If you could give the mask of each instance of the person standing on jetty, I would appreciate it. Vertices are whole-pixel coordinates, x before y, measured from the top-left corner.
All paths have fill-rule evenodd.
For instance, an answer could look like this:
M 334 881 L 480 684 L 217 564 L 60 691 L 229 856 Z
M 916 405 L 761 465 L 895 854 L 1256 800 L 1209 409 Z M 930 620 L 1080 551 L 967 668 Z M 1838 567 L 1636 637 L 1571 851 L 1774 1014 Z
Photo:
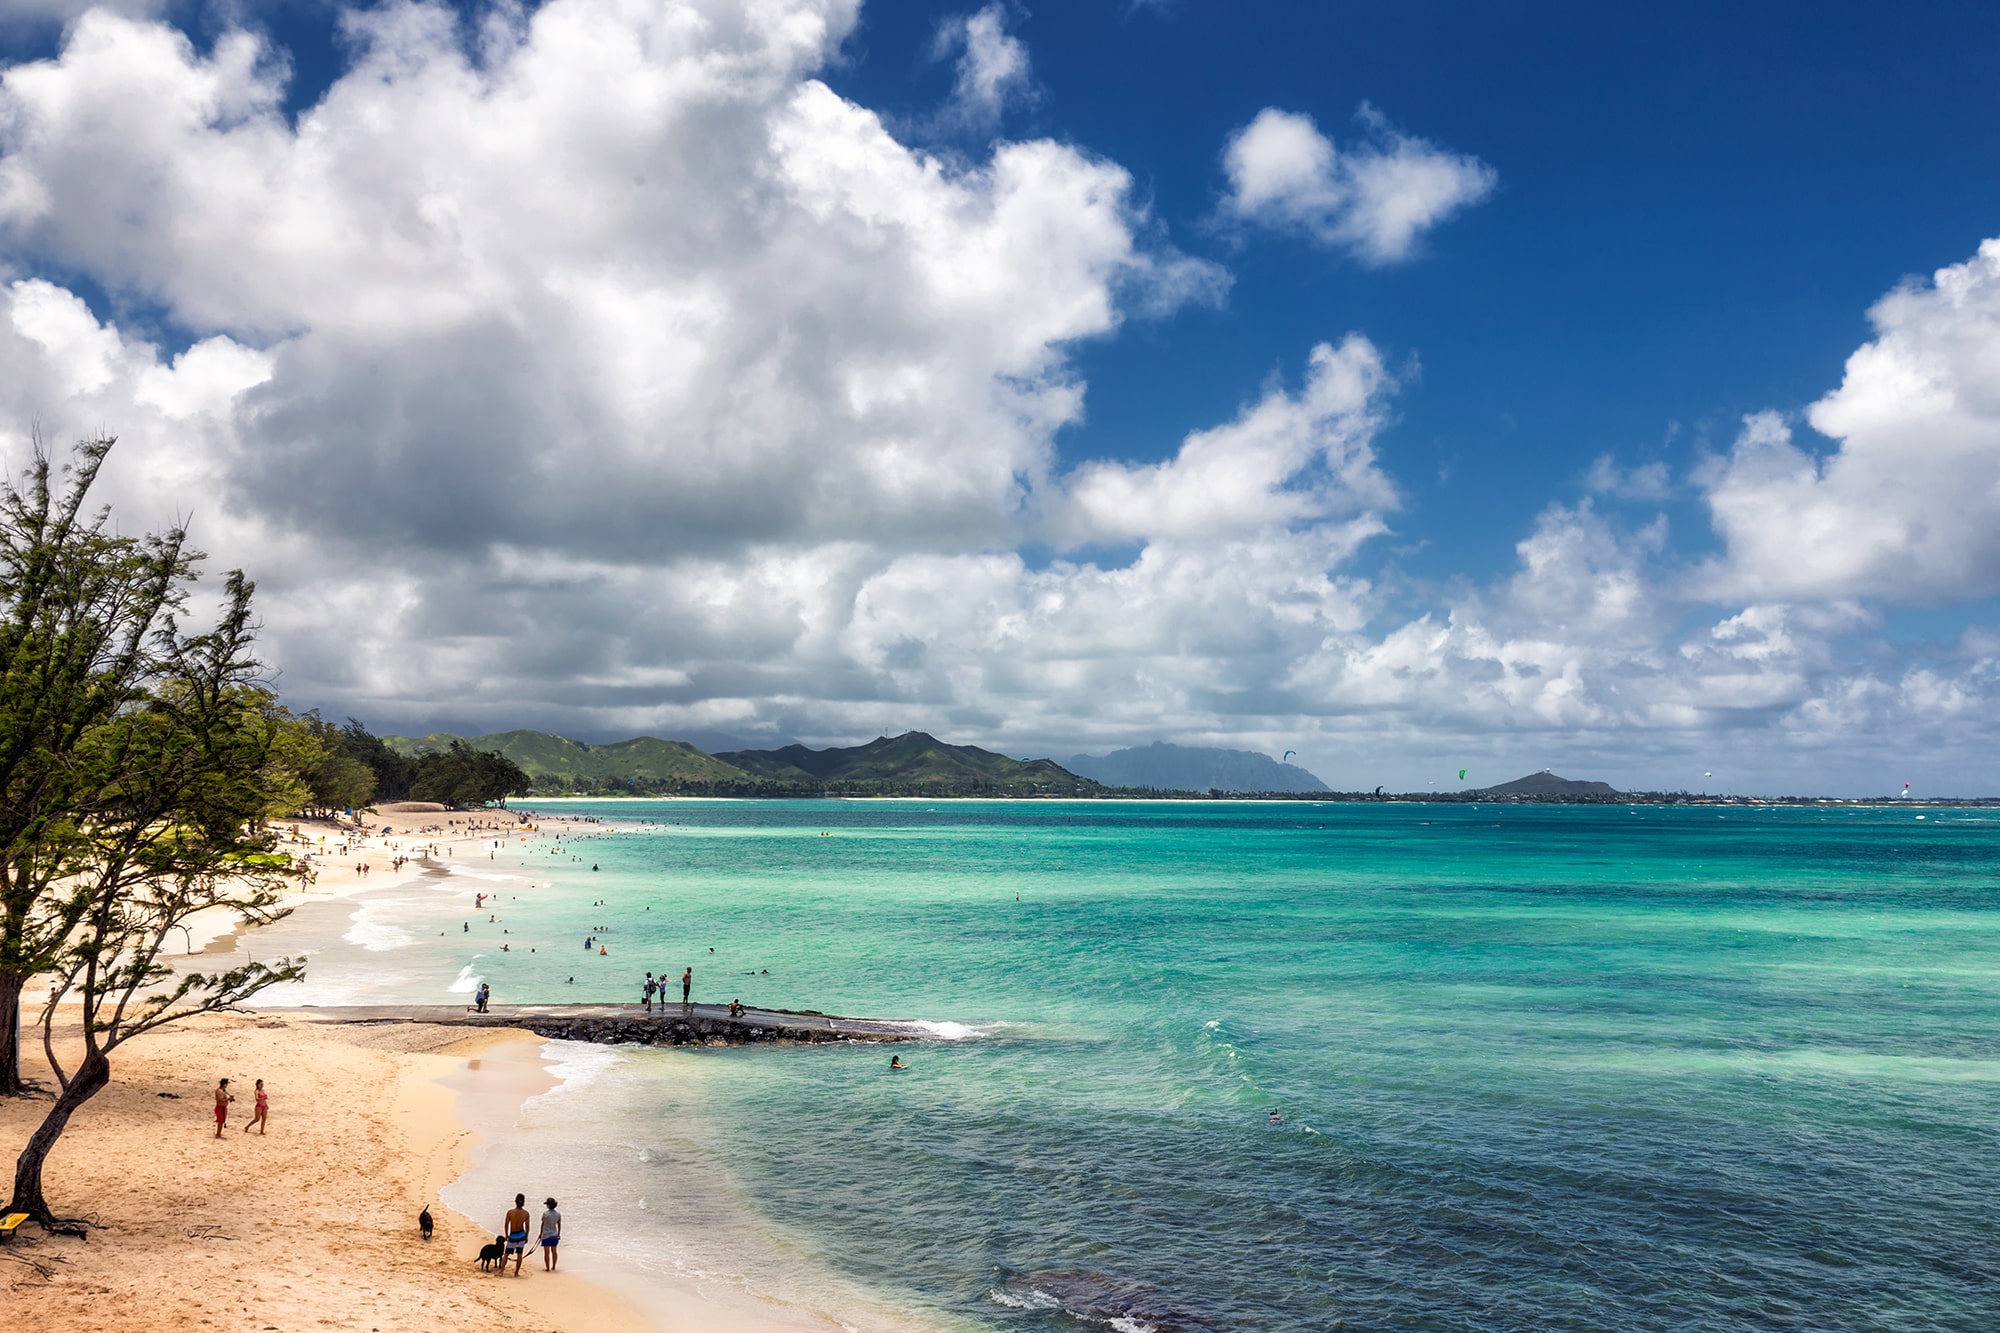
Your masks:
M 691 987 L 692 969 L 690 965 L 685 970 L 681 980 L 683 991 L 683 1006 L 684 1012 L 691 1009 Z
M 649 970 L 646 974 L 643 989 L 644 1005 L 646 1012 L 650 1013 L 652 1010 L 654 998 L 659 987 L 652 973 Z

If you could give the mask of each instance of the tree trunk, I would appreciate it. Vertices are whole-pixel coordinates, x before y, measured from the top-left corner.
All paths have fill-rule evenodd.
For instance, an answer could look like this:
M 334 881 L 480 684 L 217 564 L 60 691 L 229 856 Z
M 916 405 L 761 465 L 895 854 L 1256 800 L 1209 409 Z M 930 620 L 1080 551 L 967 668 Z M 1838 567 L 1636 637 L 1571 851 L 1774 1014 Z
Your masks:
M 20 1004 L 25 978 L 9 972 L 0 974 L 0 1096 L 15 1096 L 24 1091 L 21 1073 L 19 1048 L 21 1039 Z
M 24 1212 L 46 1229 L 82 1234 L 76 1224 L 60 1225 L 51 1213 L 43 1195 L 42 1172 L 46 1158 L 61 1135 L 74 1112 L 108 1084 L 110 1076 L 109 1062 L 102 1053 L 92 1050 L 86 1057 L 41 1124 L 29 1138 L 17 1161 L 12 1199 L 6 1212 Z

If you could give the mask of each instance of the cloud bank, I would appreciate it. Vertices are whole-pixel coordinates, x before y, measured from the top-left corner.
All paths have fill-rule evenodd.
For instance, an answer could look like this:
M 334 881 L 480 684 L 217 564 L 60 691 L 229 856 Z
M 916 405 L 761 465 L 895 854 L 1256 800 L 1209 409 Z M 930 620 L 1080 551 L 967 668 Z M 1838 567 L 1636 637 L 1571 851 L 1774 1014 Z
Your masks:
M 58 57 L 0 77 L 0 448 L 17 464 L 32 420 L 57 437 L 108 429 L 126 438 L 108 475 L 127 523 L 192 513 L 199 543 L 259 578 L 270 653 L 287 694 L 392 727 L 545 725 L 590 734 L 710 729 L 841 742 L 914 726 L 1023 753 L 1065 753 L 1157 739 L 1294 749 L 1336 783 L 1423 785 L 1425 772 L 1578 763 L 1618 782 L 1666 785 L 1727 764 L 1743 786 L 1855 784 L 1908 756 L 1988 776 L 2000 638 L 1972 632 L 1928 655 L 1856 654 L 1892 599 L 1986 596 L 1996 571 L 1995 273 L 2000 247 L 1885 299 L 1843 385 L 1806 414 L 1838 448 L 1814 459 L 1765 416 L 1701 475 L 1681 481 L 1607 460 L 1586 497 L 1551 502 L 1499 578 L 1424 591 L 1384 574 L 1381 536 L 1410 518 L 1381 438 L 1403 384 L 1366 334 L 1333 329 L 1223 420 L 1195 423 L 1155 461 L 1062 457 L 1056 434 L 1084 421 L 1078 350 L 1135 318 L 1219 294 L 1227 275 L 1170 247 L 1121 166 L 1057 140 L 995 141 L 965 162 L 927 156 L 819 79 L 857 20 L 853 0 L 552 0 L 527 17 L 501 13 L 468 39 L 444 10 L 408 3 L 350 16 L 352 64 L 295 122 L 282 115 L 284 61 L 246 33 L 201 51 L 169 26 L 97 10 L 78 19 Z M 1408 256 L 1427 227 L 1491 190 L 1490 168 L 1377 127 L 1370 147 L 1337 151 L 1305 119 L 1269 110 L 1230 143 L 1231 207 L 1383 262 Z M 1684 482 L 1707 503 L 1723 554 L 1690 567 L 1652 504 Z M 994 64 L 1000 11 L 980 10 L 962 28 L 959 98 L 1017 85 Z M 147 321 L 96 312 L 63 275 Z

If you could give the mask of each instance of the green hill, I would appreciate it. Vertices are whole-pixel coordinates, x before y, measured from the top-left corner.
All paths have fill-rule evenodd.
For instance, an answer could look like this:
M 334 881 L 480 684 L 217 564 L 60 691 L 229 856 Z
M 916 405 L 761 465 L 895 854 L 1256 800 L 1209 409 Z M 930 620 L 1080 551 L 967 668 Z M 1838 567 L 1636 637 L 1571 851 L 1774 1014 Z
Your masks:
M 1079 777 L 1049 760 L 1020 761 L 976 747 L 951 745 L 919 731 L 892 738 L 880 738 L 861 746 L 815 750 L 796 744 L 779 749 L 724 752 L 714 757 L 738 769 L 773 782 L 792 784 L 818 783 L 830 791 L 865 794 L 894 792 L 945 795 L 1051 795 L 1088 794 L 1101 790 L 1096 782 Z
M 1049 760 L 1021 761 L 975 747 L 950 745 L 918 731 L 853 747 L 815 750 L 799 745 L 710 755 L 687 743 L 646 736 L 597 746 L 540 731 L 520 730 L 468 737 L 437 733 L 415 738 L 388 735 L 381 740 L 396 752 L 412 757 L 459 740 L 478 750 L 496 750 L 520 766 L 534 780 L 535 794 L 667 794 L 753 796 L 894 795 L 977 796 L 1093 795 L 1103 790 L 1096 782 L 1076 776 Z
M 433 734 L 418 738 L 390 736 L 382 738 L 393 750 L 412 756 L 441 747 L 458 738 L 477 750 L 497 750 L 526 771 L 544 795 L 556 792 L 659 791 L 731 787 L 754 782 L 755 777 L 686 743 L 645 736 L 597 746 L 538 731 L 517 730 L 472 737 Z
M 1621 794 L 1607 782 L 1565 779 L 1546 770 L 1481 790 L 1485 796 L 1496 798 L 1523 798 L 1541 800 L 1616 798 Z

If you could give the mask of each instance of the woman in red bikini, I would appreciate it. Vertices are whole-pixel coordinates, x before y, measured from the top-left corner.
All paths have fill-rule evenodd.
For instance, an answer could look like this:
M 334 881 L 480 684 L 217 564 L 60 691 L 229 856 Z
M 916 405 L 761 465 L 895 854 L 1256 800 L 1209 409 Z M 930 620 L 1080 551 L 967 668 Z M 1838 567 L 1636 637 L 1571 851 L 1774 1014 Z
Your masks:
M 268 1133 L 268 1096 L 264 1088 L 264 1081 L 260 1078 L 255 1081 L 255 1088 L 253 1118 L 244 1128 L 246 1135 L 253 1128 L 257 1128 L 260 1136 Z

